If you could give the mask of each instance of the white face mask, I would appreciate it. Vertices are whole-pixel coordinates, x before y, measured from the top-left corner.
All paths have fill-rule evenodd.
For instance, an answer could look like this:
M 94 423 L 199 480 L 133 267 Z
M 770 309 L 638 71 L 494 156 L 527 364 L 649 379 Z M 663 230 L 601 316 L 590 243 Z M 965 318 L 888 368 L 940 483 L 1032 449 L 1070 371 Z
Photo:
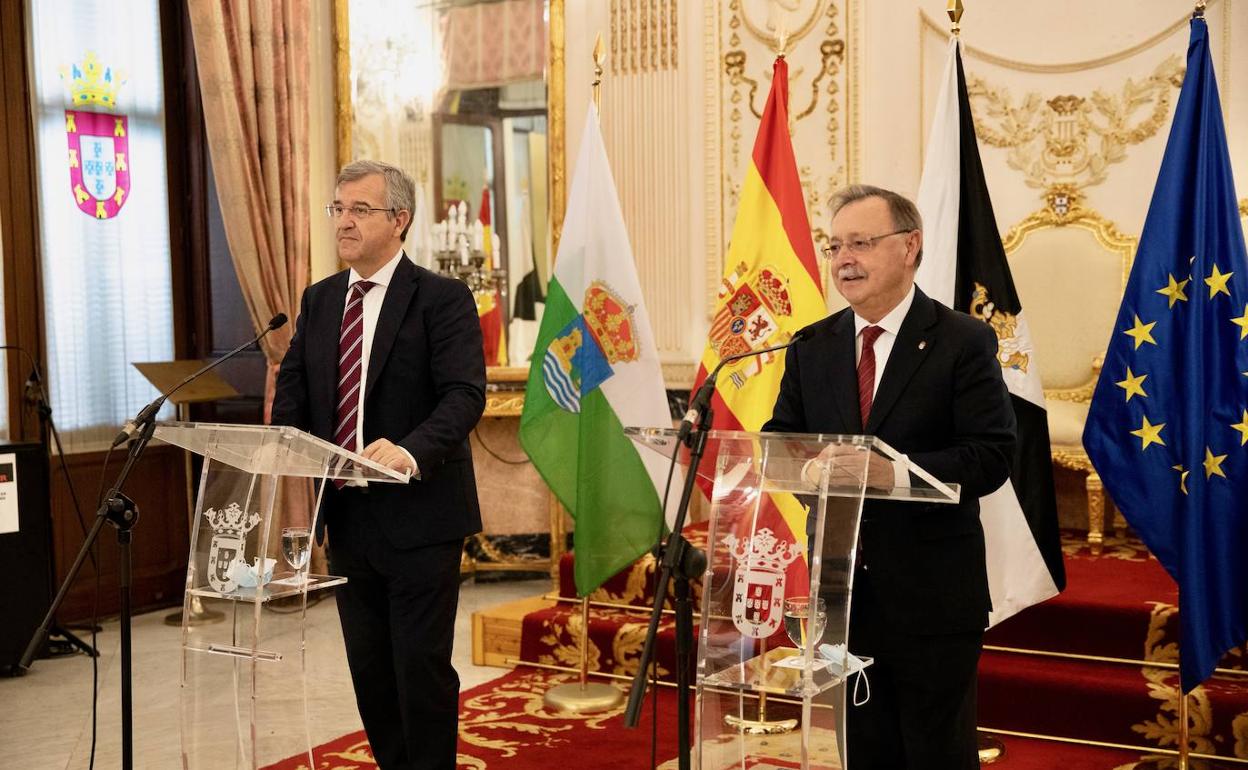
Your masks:
M 861 707 L 869 701 L 870 695 L 869 681 L 864 669 L 874 662 L 869 658 L 860 658 L 849 652 L 843 644 L 822 644 L 818 648 L 821 657 L 828 661 L 827 666 L 829 671 L 835 675 L 847 678 L 858 674 L 854 687 L 852 701 L 854 706 Z M 860 688 L 866 692 L 859 700 Z

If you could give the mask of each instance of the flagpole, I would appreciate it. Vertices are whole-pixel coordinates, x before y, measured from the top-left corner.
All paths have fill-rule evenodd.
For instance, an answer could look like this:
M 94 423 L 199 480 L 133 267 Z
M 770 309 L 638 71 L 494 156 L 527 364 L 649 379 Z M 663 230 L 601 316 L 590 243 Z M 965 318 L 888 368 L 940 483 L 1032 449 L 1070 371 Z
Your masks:
M 1190 749 L 1189 742 L 1188 698 L 1180 680 L 1179 691 L 1179 719 L 1180 723 L 1179 770 L 1187 770 Z M 1203 10 L 1203 1 L 1197 5 Z
M 1178 712 L 1177 716 L 1179 724 L 1178 749 L 1178 770 L 1188 770 L 1190 749 L 1189 742 L 1189 719 L 1187 694 L 1183 689 L 1181 675 L 1178 686 Z M 1193 20 L 1199 18 L 1203 19 L 1206 7 L 1206 0 L 1196 0 L 1192 16 Z M 1162 761 L 1154 760 L 1155 766 L 1160 768 Z
M 990 764 L 1004 759 L 1006 752 L 1005 743 L 996 735 L 988 732 L 977 731 L 977 745 L 980 764 Z M 960 22 L 964 12 L 964 6 L 962 0 L 948 0 L 946 9 L 950 22 L 950 34 L 955 38 L 960 38 Z
M 581 600 L 581 618 L 579 640 L 580 651 L 579 682 L 564 684 L 549 688 L 544 697 L 544 704 L 554 710 L 575 713 L 591 713 L 609 710 L 618 706 L 623 701 L 623 693 L 611 684 L 588 682 L 589 666 L 589 639 L 588 635 L 589 617 L 589 598 L 587 594 Z M 600 89 L 605 59 L 605 49 L 601 33 L 598 33 L 593 51 L 594 77 L 591 87 L 595 110 L 600 114 Z

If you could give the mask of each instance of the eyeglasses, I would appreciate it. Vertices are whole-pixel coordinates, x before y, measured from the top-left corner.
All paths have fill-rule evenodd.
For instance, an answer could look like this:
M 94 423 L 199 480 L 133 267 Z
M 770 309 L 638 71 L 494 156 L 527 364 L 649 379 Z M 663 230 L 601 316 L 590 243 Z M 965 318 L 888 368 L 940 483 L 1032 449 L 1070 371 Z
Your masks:
M 339 204 L 329 204 L 325 206 L 325 211 L 328 217 L 332 219 L 337 219 L 349 213 L 354 219 L 361 219 L 369 217 L 374 212 L 382 211 L 394 213 L 395 209 L 391 208 L 372 207 L 361 204 L 350 206 L 346 206 Z
M 910 229 L 904 229 L 868 238 L 855 238 L 846 242 L 834 241 L 823 249 L 824 256 L 830 259 L 835 259 L 844 250 L 851 254 L 860 255 L 871 251 L 879 241 L 885 238 L 900 234 L 907 234 L 915 231 Z

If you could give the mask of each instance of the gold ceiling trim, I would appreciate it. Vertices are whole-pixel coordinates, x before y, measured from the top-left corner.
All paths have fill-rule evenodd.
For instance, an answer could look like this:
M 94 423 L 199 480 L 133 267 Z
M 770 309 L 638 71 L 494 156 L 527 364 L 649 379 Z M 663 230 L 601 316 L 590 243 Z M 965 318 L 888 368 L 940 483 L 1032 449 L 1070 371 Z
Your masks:
M 1056 64 L 1041 64 L 1020 61 L 997 55 L 963 43 L 962 48 L 969 55 L 979 60 L 1005 68 L 1023 72 L 1053 74 L 1073 73 L 1114 64 L 1133 57 L 1159 44 L 1182 29 L 1191 20 L 1191 13 L 1187 12 L 1177 20 L 1149 38 L 1127 48 L 1111 54 L 1086 60 Z M 948 40 L 949 34 L 947 22 L 937 22 L 921 9 L 920 14 L 923 26 Z M 1211 9 L 1222 1 L 1221 0 L 1211 0 L 1207 6 Z

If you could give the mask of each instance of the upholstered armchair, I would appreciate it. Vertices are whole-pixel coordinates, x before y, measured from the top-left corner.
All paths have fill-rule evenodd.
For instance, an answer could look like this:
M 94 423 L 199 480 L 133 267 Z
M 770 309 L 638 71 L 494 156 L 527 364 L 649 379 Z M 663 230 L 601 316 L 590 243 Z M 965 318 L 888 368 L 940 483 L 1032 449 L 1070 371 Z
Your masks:
M 1082 207 L 1077 191 L 1061 187 L 1050 190 L 1045 207 L 1013 227 L 1003 239 L 1010 266 L 1031 333 L 1046 397 L 1052 457 L 1059 466 L 1086 473 L 1088 520 L 1088 542 L 1094 554 L 1100 554 L 1104 538 L 1106 501 L 1103 486 L 1082 445 L 1082 432 L 1103 356 L 1109 342 L 1137 242 L 1093 210 Z M 1119 514 L 1116 528 L 1126 527 Z

